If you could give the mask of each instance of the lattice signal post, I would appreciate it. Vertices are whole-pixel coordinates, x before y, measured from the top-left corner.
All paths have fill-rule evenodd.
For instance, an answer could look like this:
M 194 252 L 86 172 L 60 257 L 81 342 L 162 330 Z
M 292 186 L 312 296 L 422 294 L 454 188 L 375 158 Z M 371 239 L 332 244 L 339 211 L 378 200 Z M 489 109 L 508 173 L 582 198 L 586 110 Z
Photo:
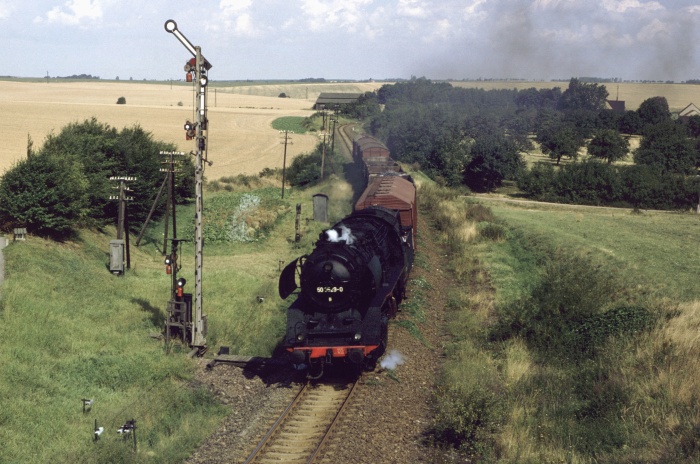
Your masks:
M 202 311 L 202 281 L 203 259 L 203 225 L 202 221 L 203 207 L 203 180 L 204 164 L 207 160 L 207 132 L 208 128 L 207 109 L 207 90 L 208 78 L 207 73 L 212 66 L 204 57 L 201 52 L 201 47 L 193 45 L 179 30 L 174 20 L 167 20 L 164 26 L 166 31 L 174 35 L 194 57 L 185 63 L 186 80 L 194 83 L 196 95 L 196 119 L 194 123 L 189 121 L 185 123 L 186 138 L 195 140 L 196 151 L 192 154 L 195 156 L 195 275 L 194 308 L 192 316 L 189 344 L 192 348 L 202 353 L 206 350 L 206 316 Z

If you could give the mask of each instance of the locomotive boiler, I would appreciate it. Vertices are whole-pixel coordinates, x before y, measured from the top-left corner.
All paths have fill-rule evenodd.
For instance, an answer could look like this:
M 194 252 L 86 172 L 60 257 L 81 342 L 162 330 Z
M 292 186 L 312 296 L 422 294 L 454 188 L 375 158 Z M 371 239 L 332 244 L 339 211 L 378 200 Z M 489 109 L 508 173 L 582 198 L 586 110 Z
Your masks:
M 325 365 L 343 362 L 362 368 L 372 369 L 386 348 L 389 319 L 394 316 L 405 293 L 406 285 L 413 261 L 415 237 L 415 185 L 405 178 L 394 176 L 373 179 L 355 206 L 355 211 L 321 234 L 312 252 L 297 259 L 286 266 L 281 275 L 279 285 L 280 296 L 284 299 L 295 293 L 298 298 L 288 307 L 286 334 L 283 344 L 295 365 L 309 367 L 309 377 L 321 376 Z

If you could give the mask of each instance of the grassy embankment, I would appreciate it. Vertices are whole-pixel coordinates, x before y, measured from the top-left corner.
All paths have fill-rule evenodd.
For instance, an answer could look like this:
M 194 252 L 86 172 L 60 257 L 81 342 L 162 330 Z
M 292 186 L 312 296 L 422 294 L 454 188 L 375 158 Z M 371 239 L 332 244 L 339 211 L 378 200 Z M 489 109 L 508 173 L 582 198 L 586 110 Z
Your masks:
M 0 462 L 143 462 L 166 463 L 183 461 L 200 441 L 211 433 L 227 412 L 195 378 L 197 364 L 184 356 L 187 349 L 175 344 L 169 347 L 148 335 L 162 330 L 166 304 L 170 296 L 170 276 L 166 276 L 161 253 L 163 224 L 154 224 L 138 249 L 132 240 L 131 267 L 122 278 L 108 273 L 108 249 L 115 232 L 81 231 L 77 240 L 58 244 L 34 237 L 6 248 L 6 280 L 0 292 Z M 339 219 L 350 210 L 351 187 L 335 178 L 310 190 L 288 189 L 283 201 L 278 187 L 263 183 L 256 175 L 220 180 L 220 192 L 205 191 L 204 309 L 209 318 L 208 343 L 214 353 L 218 345 L 229 345 L 234 353 L 265 356 L 272 353 L 284 330 L 284 303 L 276 296 L 279 267 L 309 250 L 324 225 L 305 221 L 312 216 L 312 194 L 322 191 L 330 195 L 330 220 Z M 193 291 L 194 255 L 191 241 L 182 246 L 181 275 L 189 281 L 185 291 Z M 138 451 L 134 454 L 131 441 L 121 441 L 115 431 L 128 420 L 136 419 Z M 178 207 L 178 237 L 191 235 L 193 206 Z M 295 204 L 302 203 L 301 242 L 294 242 Z M 91 442 L 95 418 L 106 429 L 99 443 Z M 96 400 L 88 414 L 82 414 L 82 398 Z
M 629 211 L 540 209 L 532 210 L 502 206 L 489 209 L 448 194 L 423 192 L 422 198 L 451 248 L 455 275 L 470 287 L 456 288 L 449 297 L 452 310 L 449 326 L 454 338 L 436 399 L 435 436 L 444 443 L 461 443 L 462 449 L 485 462 L 541 463 L 546 462 L 697 462 L 699 456 L 698 437 L 700 410 L 696 402 L 698 380 L 697 331 L 700 321 L 699 290 L 693 285 L 697 270 L 697 253 L 691 241 L 700 226 L 697 216 L 672 214 L 633 215 Z

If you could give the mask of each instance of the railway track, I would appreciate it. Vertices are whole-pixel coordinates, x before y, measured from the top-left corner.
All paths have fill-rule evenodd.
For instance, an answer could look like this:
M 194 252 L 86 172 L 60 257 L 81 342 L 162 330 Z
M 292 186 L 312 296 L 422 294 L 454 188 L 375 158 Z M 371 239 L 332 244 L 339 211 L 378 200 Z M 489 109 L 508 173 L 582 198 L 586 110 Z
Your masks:
M 251 454 L 246 458 L 245 463 L 311 463 L 320 456 L 320 452 L 345 408 L 349 403 L 358 381 L 336 383 L 306 383 L 286 408 Z
M 337 131 L 340 135 L 341 141 L 344 147 L 344 155 L 352 162 L 352 142 L 353 138 L 357 135 L 353 130 L 356 125 L 354 124 L 345 124 L 338 127 Z

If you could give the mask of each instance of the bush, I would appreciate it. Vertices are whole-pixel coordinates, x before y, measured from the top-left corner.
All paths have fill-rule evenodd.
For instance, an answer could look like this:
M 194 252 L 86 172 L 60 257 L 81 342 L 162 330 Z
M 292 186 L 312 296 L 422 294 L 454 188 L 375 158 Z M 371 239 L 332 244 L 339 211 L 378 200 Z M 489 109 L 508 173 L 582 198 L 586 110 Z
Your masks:
M 118 104 L 126 104 L 126 100 L 125 97 L 122 96 L 118 98 L 117 103 Z
M 11 167 L 0 180 L 0 223 L 5 230 L 14 227 L 26 227 L 28 232 L 57 239 L 65 238 L 71 234 L 76 223 L 85 216 L 88 183 L 79 164 L 72 161 L 47 154 L 35 154 Z
M 620 337 L 644 331 L 656 322 L 656 314 L 643 307 L 621 300 L 625 291 L 617 271 L 588 257 L 569 252 L 556 251 L 550 256 L 540 281 L 527 296 L 501 310 L 501 318 L 493 334 L 498 339 L 505 339 L 515 336 L 522 336 L 531 347 L 554 356 L 561 356 L 569 358 L 592 357 L 598 353 L 610 337 Z

